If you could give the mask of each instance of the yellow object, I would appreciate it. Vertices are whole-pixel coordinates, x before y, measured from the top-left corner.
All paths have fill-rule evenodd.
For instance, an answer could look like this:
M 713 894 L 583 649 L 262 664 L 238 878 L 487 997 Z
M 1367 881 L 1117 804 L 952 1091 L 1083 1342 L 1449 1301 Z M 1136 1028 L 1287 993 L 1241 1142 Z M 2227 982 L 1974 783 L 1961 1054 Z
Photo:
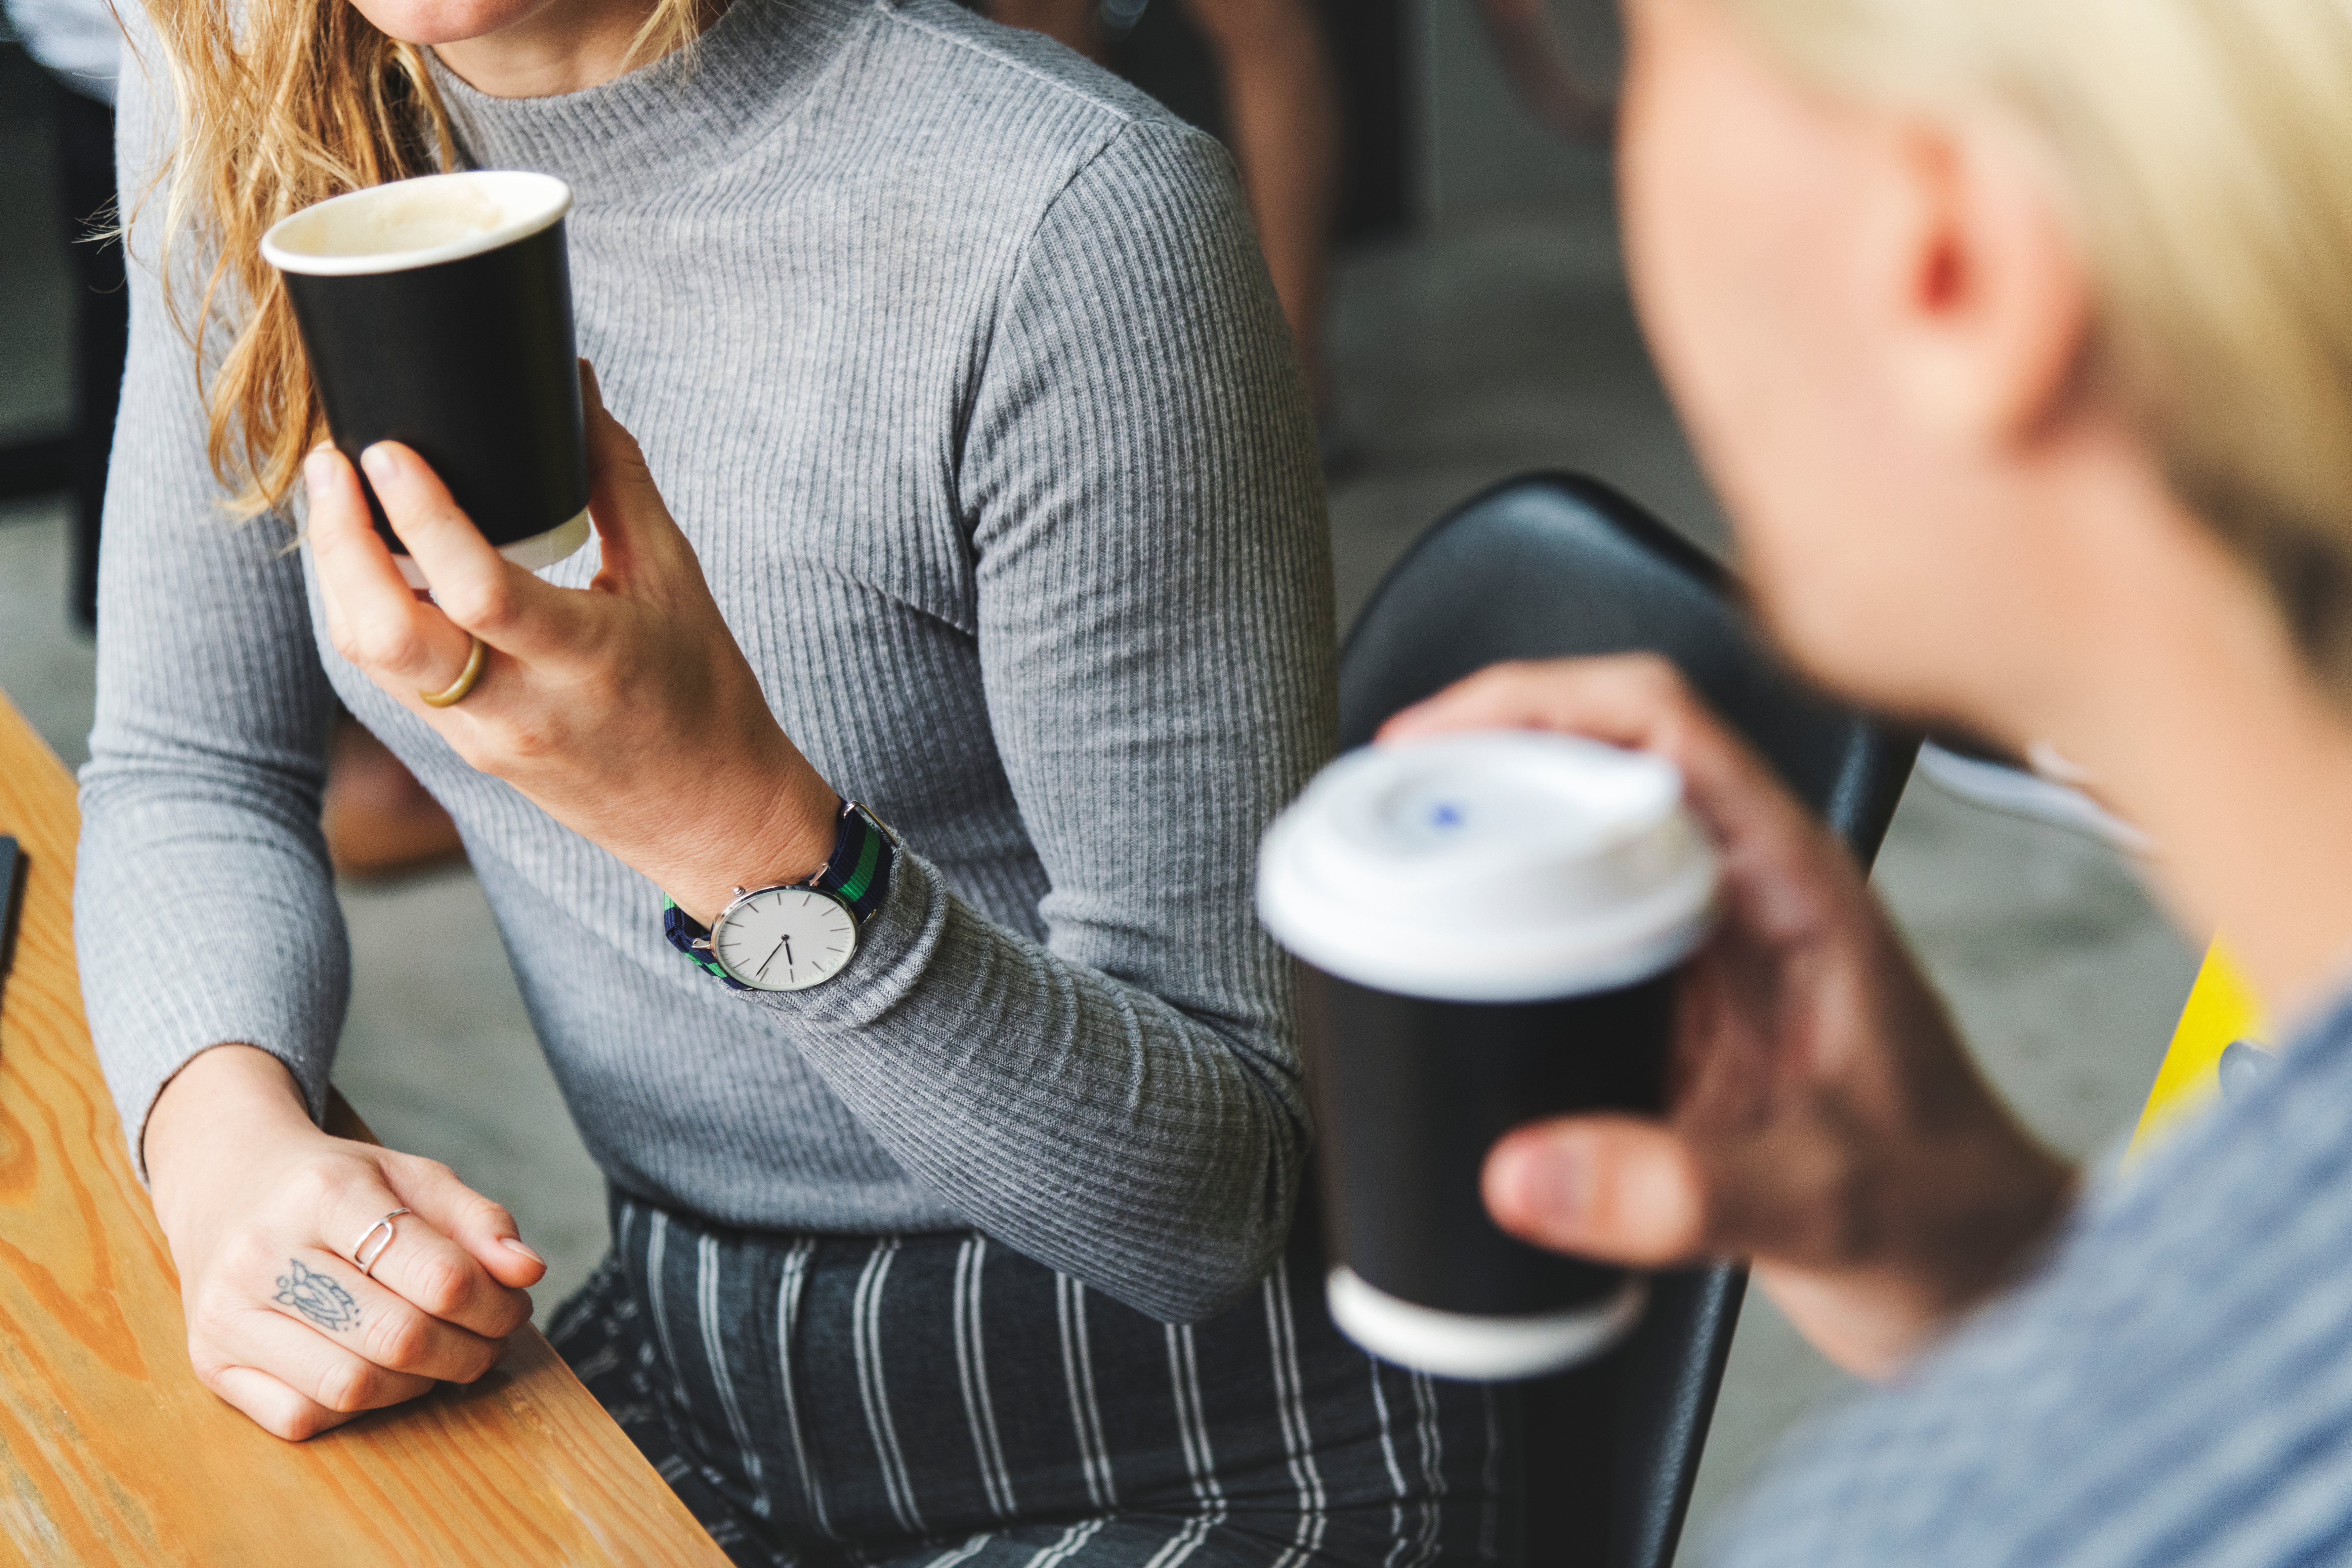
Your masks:
M 461 672 L 448 688 L 439 692 L 429 692 L 420 688 L 416 690 L 418 698 L 431 708 L 442 709 L 453 706 L 465 699 L 473 689 L 485 664 L 486 646 L 478 637 L 471 637 L 468 658 Z
M 2265 1027 L 2256 994 L 2218 937 L 2210 946 L 2135 1132 L 2126 1159 L 2137 1158 L 2184 1121 L 2191 1118 L 2219 1092 L 2217 1065 L 2227 1046 L 2239 1039 L 2265 1040 Z

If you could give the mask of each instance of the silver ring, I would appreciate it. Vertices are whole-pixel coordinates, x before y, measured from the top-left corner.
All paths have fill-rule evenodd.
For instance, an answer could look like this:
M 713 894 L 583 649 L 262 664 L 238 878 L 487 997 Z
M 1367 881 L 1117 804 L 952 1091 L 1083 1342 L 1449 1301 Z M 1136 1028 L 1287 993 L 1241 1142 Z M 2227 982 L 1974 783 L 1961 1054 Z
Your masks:
M 395 1235 L 395 1218 L 412 1212 L 407 1207 L 401 1207 L 390 1212 L 373 1224 L 364 1232 L 352 1250 L 352 1261 L 362 1268 L 362 1277 L 372 1279 L 373 1270 L 391 1244 Z M 369 1242 L 376 1237 L 378 1232 L 382 1232 L 383 1238 L 372 1253 L 367 1251 Z

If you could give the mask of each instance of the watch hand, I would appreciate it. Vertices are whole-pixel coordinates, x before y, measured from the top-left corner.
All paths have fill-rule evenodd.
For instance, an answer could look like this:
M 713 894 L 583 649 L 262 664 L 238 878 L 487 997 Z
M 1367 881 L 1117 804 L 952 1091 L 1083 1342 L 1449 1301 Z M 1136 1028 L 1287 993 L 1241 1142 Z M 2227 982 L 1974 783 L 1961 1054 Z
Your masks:
M 788 934 L 771 953 L 755 973 L 755 979 L 763 979 L 767 969 L 778 953 L 785 951 L 789 943 Z

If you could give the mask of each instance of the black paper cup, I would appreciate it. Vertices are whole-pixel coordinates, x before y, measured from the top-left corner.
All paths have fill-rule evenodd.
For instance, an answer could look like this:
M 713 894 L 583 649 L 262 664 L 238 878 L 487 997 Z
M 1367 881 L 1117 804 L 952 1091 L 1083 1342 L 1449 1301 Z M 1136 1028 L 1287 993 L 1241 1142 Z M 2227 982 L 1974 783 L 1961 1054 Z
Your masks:
M 385 439 L 404 442 L 433 468 L 475 525 L 509 559 L 533 570 L 565 560 L 590 537 L 585 446 L 564 225 L 572 194 L 562 181 L 538 173 L 467 172 L 400 181 L 320 202 L 275 224 L 262 239 L 263 257 L 282 272 L 335 444 L 355 465 L 365 447 Z M 363 473 L 361 479 L 378 531 L 414 588 L 428 585 L 388 522 Z
M 1268 832 L 1258 873 L 1259 913 L 1276 938 L 1302 958 L 1307 1049 L 1332 1255 L 1328 1301 L 1340 1329 L 1373 1354 L 1438 1375 L 1490 1380 L 1540 1375 L 1602 1352 L 1639 1320 L 1646 1280 L 1624 1268 L 1556 1255 L 1507 1236 L 1486 1216 L 1479 1186 L 1486 1155 L 1502 1133 L 1533 1120 L 1583 1110 L 1662 1111 L 1679 967 L 1712 926 L 1719 871 L 1716 853 L 1683 805 L 1680 773 L 1659 758 L 1570 738 L 1512 731 L 1359 752 L 1330 765 Z

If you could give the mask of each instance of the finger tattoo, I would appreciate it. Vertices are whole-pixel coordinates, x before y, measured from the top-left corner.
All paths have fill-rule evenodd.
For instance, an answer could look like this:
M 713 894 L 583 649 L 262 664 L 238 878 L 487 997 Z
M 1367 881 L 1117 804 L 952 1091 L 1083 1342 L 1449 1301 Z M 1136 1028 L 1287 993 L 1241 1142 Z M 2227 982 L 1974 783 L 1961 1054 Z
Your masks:
M 331 1331 L 343 1331 L 359 1326 L 362 1310 L 353 1297 L 341 1283 L 325 1272 L 310 1269 L 299 1259 L 289 1258 L 290 1274 L 278 1278 L 276 1303 L 290 1307 L 317 1326 Z

